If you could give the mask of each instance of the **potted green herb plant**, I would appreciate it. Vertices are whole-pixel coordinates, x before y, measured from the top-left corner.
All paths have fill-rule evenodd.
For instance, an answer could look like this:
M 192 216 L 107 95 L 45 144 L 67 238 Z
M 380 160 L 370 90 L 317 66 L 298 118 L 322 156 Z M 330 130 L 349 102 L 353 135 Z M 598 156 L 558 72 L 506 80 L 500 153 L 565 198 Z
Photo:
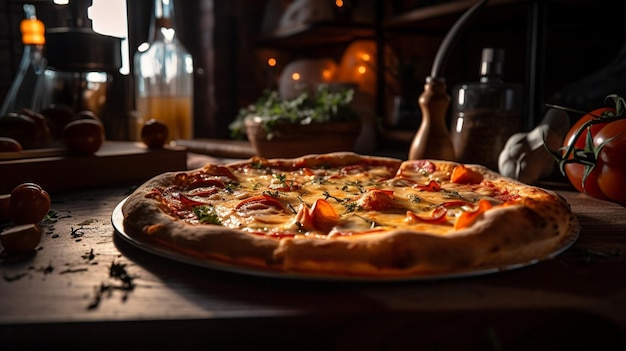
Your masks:
M 241 109 L 237 117 L 230 125 L 231 135 L 236 138 L 248 138 L 259 156 L 268 158 L 291 157 L 297 157 L 302 155 L 340 151 L 353 151 L 355 143 L 360 131 L 360 122 L 359 117 L 351 104 L 354 96 L 354 89 L 350 88 L 336 89 L 327 85 L 320 85 L 315 92 L 305 91 L 293 99 L 281 99 L 277 91 L 268 91 L 253 104 L 245 108 Z

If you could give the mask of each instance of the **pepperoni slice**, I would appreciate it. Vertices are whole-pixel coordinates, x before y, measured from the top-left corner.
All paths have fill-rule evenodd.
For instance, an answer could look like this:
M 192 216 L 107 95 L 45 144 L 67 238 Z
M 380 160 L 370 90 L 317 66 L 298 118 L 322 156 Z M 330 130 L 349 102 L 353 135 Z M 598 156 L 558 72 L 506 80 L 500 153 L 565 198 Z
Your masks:
M 192 189 L 204 187 L 210 187 L 225 188 L 225 183 L 220 180 L 216 179 L 206 179 L 202 178 L 200 179 L 192 180 L 186 188 L 187 190 Z
M 272 207 L 277 209 L 281 211 L 285 211 L 285 208 L 281 202 L 275 198 L 265 194 L 261 194 L 263 195 L 253 196 L 246 199 L 237 204 L 235 208 L 237 210 L 244 209 L 248 209 L 265 208 Z
M 412 187 L 420 190 L 433 192 L 437 192 L 441 190 L 441 186 L 440 183 L 434 180 L 432 180 L 426 185 L 415 185 Z
M 436 165 L 432 162 L 428 160 L 410 160 L 405 162 L 402 168 L 398 171 L 400 174 L 404 171 L 409 171 L 421 173 L 426 174 L 433 174 L 436 170 Z
M 405 221 L 409 223 L 421 222 L 434 223 L 440 223 L 446 221 L 447 207 L 443 206 L 438 206 L 426 216 L 416 214 L 411 211 L 407 211 Z

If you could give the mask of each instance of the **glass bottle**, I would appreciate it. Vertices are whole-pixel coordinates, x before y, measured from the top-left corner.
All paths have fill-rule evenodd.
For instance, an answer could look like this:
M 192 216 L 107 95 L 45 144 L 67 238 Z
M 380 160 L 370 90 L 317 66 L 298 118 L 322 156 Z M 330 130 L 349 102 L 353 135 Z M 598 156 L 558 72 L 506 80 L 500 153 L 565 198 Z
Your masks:
M 46 67 L 46 59 L 44 55 L 45 35 L 44 36 L 45 28 L 43 23 L 37 19 L 35 6 L 30 4 L 24 4 L 23 9 L 26 17 L 20 22 L 20 29 L 22 36 L 23 52 L 17 73 L 0 108 L 0 116 L 26 108 L 38 112 L 42 89 L 42 81 L 43 73 Z
M 136 108 L 138 112 L 138 120 L 130 127 L 137 139 L 140 140 L 140 132 L 144 122 L 150 119 L 156 119 L 168 125 L 170 140 L 193 138 L 193 60 L 190 54 L 177 38 L 176 32 L 173 0 L 155 0 L 153 13 L 148 42 L 141 44 L 134 57 L 135 77 Z
M 73 0 L 63 10 L 67 22 L 64 26 L 48 28 L 46 35 L 46 55 L 48 64 L 44 74 L 45 93 L 42 98 L 42 109 L 64 106 L 71 108 L 74 112 L 89 111 L 97 115 L 103 122 L 107 139 L 112 136 L 113 128 L 108 111 L 113 108 L 113 104 L 110 100 L 122 92 L 114 88 L 114 75 L 121 68 L 121 38 L 114 37 L 98 33 L 93 30 L 92 21 L 88 15 L 89 9 L 92 5 L 92 0 Z
M 451 134 L 456 160 L 460 162 L 481 164 L 493 170 L 498 171 L 498 157 L 506 142 L 511 135 L 520 131 L 522 123 L 522 86 L 515 83 L 504 82 L 502 78 L 504 59 L 504 51 L 500 49 L 484 48 L 482 53 L 479 82 L 475 82 L 459 84 L 453 89 Z

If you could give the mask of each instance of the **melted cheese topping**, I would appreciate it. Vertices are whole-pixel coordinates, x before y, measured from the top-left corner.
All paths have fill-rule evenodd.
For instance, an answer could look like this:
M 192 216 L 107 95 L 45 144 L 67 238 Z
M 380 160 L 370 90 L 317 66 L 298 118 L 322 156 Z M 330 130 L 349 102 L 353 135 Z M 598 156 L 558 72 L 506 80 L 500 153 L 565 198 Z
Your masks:
M 193 224 L 211 224 L 240 229 L 252 233 L 280 237 L 288 236 L 341 237 L 346 239 L 360 235 L 400 229 L 408 229 L 443 235 L 452 232 L 456 219 L 462 212 L 474 210 L 478 200 L 486 198 L 495 205 L 514 198 L 516 194 L 504 193 L 487 179 L 479 184 L 456 184 L 450 181 L 451 168 L 438 169 L 432 165 L 425 167 L 407 167 L 405 162 L 398 170 L 379 164 L 362 164 L 346 167 L 326 168 L 305 168 L 278 166 L 240 165 L 229 169 L 230 173 L 209 168 L 181 177 L 182 183 L 167 191 L 161 189 L 160 195 L 170 212 L 180 219 Z

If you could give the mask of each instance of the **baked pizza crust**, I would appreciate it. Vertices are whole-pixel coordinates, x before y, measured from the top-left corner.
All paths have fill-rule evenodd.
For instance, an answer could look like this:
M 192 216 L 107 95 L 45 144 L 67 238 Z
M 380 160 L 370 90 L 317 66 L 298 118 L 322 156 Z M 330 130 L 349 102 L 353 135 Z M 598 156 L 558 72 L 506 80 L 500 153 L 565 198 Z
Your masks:
M 178 172 L 169 172 L 157 176 L 142 185 L 129 196 L 123 206 L 122 211 L 124 215 L 124 229 L 126 233 L 143 242 L 155 241 L 162 245 L 196 258 L 203 259 L 218 259 L 250 265 L 264 267 L 273 261 L 273 252 L 278 248 L 278 242 L 274 239 L 251 235 L 235 229 L 212 225 L 191 225 L 168 214 L 160 209 L 157 202 L 144 197 L 153 187 L 170 185 Z
M 520 204 L 493 208 L 481 214 L 472 226 L 442 236 L 424 232 L 402 229 L 383 233 L 361 234 L 350 237 L 321 238 L 295 237 L 276 238 L 250 234 L 240 230 L 216 225 L 191 225 L 160 210 L 158 202 L 145 197 L 155 187 L 165 187 L 173 183 L 177 172 L 164 173 L 144 183 L 128 197 L 122 208 L 125 232 L 138 240 L 156 243 L 198 259 L 223 261 L 244 267 L 252 267 L 281 272 L 300 272 L 315 274 L 367 276 L 374 277 L 421 275 L 460 272 L 483 268 L 495 268 L 544 259 L 560 248 L 578 232 L 579 224 L 565 200 L 553 192 L 508 179 L 484 167 L 477 165 L 465 165 L 500 187 L 514 189 L 525 197 Z M 322 155 L 310 155 L 296 159 L 271 160 L 273 164 L 292 165 L 300 167 L 341 166 L 364 162 L 378 162 L 400 168 L 402 161 L 342 152 Z M 438 169 L 450 170 L 458 164 L 447 161 L 429 160 L 437 165 Z M 237 166 L 248 164 L 253 160 L 232 163 Z

